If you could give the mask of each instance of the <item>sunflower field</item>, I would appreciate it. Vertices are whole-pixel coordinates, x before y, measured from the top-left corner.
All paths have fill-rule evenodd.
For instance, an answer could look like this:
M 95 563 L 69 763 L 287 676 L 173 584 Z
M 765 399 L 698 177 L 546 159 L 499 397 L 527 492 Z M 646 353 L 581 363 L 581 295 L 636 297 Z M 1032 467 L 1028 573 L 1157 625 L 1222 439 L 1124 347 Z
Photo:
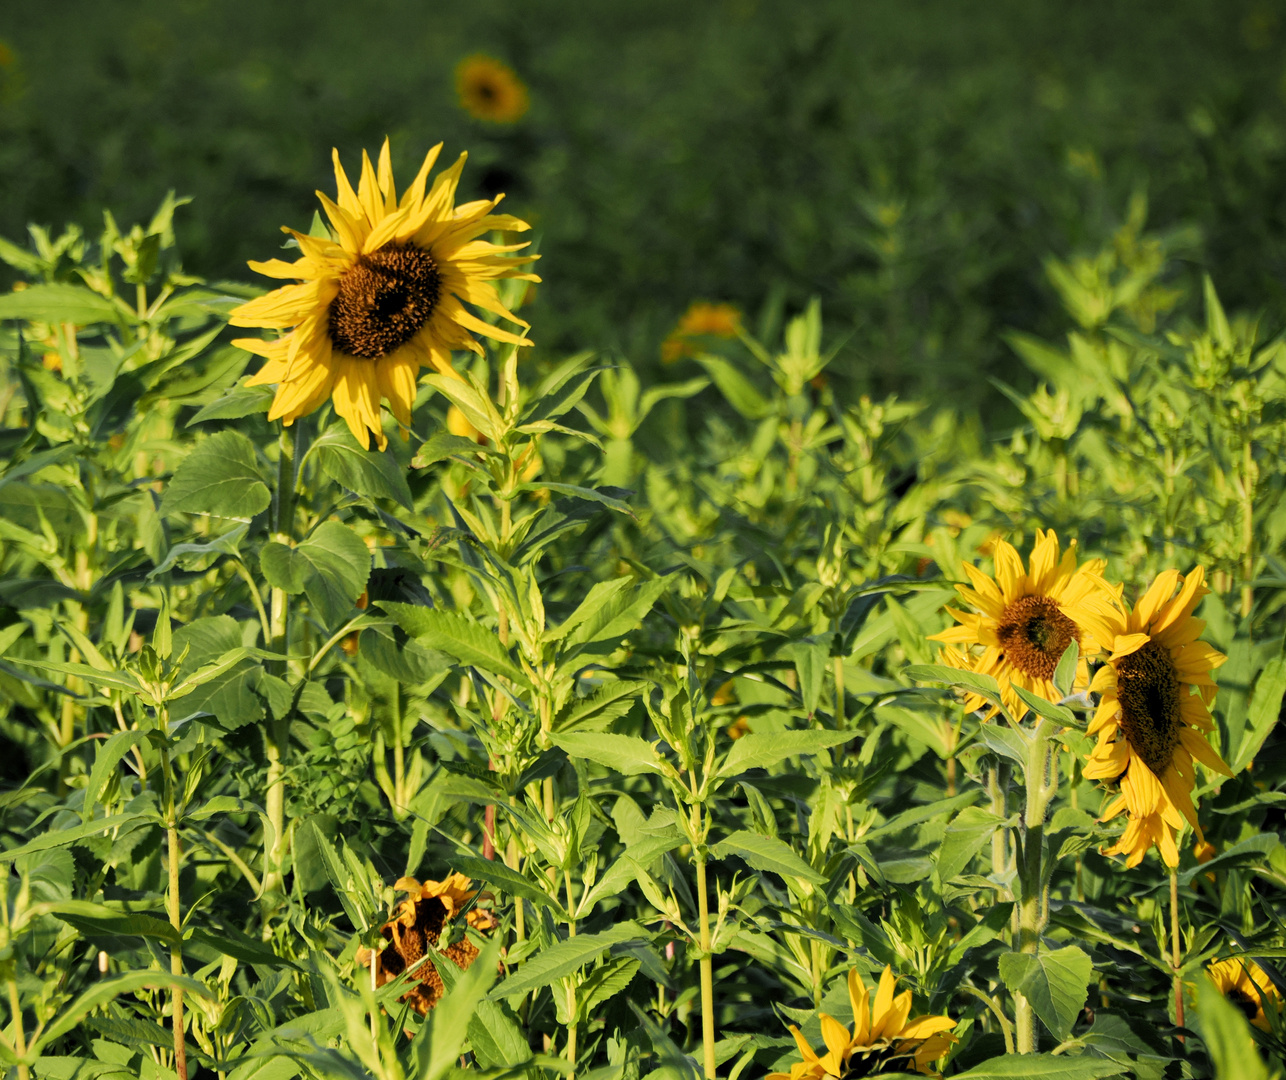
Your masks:
M 490 189 L 540 155 L 520 140 L 543 106 L 517 65 L 472 47 L 449 66 L 458 133 L 477 125 L 485 184 L 461 146 L 397 135 L 355 150 L 308 147 L 323 183 L 314 209 L 221 243 L 255 257 L 223 278 L 184 271 L 185 234 L 219 219 L 171 192 L 139 224 L 32 226 L 0 248 L 0 1061 L 6 1080 L 841 1080 L 900 1073 L 980 1079 L 1280 1080 L 1286 1060 L 1286 498 L 1286 348 L 1271 227 L 1233 268 L 1187 219 L 1164 229 L 1144 187 L 1100 195 L 1075 242 L 1033 258 L 1050 310 L 1009 320 L 989 292 L 1010 270 L 976 264 L 978 293 L 943 291 L 948 262 L 903 260 L 908 236 L 1034 238 L 1011 222 L 982 233 L 943 203 L 926 223 L 893 191 L 863 195 L 882 269 L 812 289 L 799 252 L 839 259 L 846 241 L 802 221 L 777 250 L 785 268 L 705 291 L 682 265 L 650 295 L 647 258 L 616 237 L 623 279 L 558 265 L 577 256 L 566 214 L 545 228 L 539 201 Z M 19 51 L 0 41 L 0 120 L 21 136 Z M 1256 54 L 1277 24 L 1256 7 L 1237 26 Z M 1076 170 L 1099 169 L 1094 150 L 1072 148 Z M 1264 125 L 1250 161 L 1275 160 Z

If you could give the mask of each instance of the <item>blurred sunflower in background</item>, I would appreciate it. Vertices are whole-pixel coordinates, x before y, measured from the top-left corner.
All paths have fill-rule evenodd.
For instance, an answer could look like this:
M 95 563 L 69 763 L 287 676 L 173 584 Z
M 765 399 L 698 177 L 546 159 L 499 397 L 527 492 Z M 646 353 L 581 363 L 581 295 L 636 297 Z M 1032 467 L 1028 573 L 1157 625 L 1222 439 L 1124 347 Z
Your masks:
M 1247 963 L 1237 959 L 1226 959 L 1213 962 L 1207 966 L 1206 972 L 1221 993 L 1240 1009 L 1252 1025 L 1266 1032 L 1271 1031 L 1271 1024 L 1265 1012 L 1264 1003 L 1266 999 L 1271 1003 L 1269 1007 L 1280 1013 L 1284 1004 L 1282 995 L 1266 973 L 1253 961 Z
M 912 1072 L 935 1076 L 932 1065 L 944 1055 L 956 1038 L 948 1032 L 956 1022 L 945 1016 L 926 1016 L 909 1020 L 913 994 L 909 990 L 895 996 L 896 977 L 887 965 L 879 981 L 874 1004 L 856 969 L 848 972 L 848 988 L 854 1019 L 853 1030 L 826 1014 L 819 1015 L 826 1052 L 819 1057 L 795 1025 L 789 1026 L 803 1060 L 792 1065 L 789 1073 L 770 1073 L 765 1080 L 822 1080 L 827 1077 L 843 1080 L 887 1074 Z
M 395 979 L 424 956 L 430 947 L 436 948 L 443 930 L 475 897 L 488 895 L 471 889 L 471 880 L 459 873 L 451 873 L 444 880 L 421 883 L 413 878 L 405 877 L 398 880 L 393 888 L 411 893 L 399 906 L 394 916 L 381 929 L 381 935 L 390 943 L 375 955 L 376 971 L 375 986 L 379 987 Z M 415 970 L 411 987 L 401 998 L 422 1016 L 434 1007 L 445 991 L 443 981 L 431 962 L 424 962 Z M 480 951 L 466 938 L 439 951 L 463 970 L 469 967 Z M 490 930 L 500 924 L 490 912 L 473 907 L 466 914 L 466 924 L 478 930 Z M 373 951 L 364 947 L 355 954 L 358 969 L 370 968 Z
M 473 333 L 515 345 L 531 345 L 527 337 L 501 329 L 468 311 L 466 303 L 525 327 L 529 325 L 506 308 L 492 282 L 501 278 L 540 279 L 523 268 L 537 256 L 512 256 L 527 244 L 499 245 L 478 238 L 487 231 L 526 231 L 530 226 L 516 217 L 491 213 L 503 195 L 456 206 L 454 200 L 466 154 L 427 185 L 442 144 L 431 149 L 411 186 L 398 199 L 386 139 L 375 168 L 364 151 L 358 189 L 354 191 L 334 150 L 337 202 L 318 192 L 334 238 L 314 237 L 285 228 L 297 241 L 303 257 L 292 263 L 276 260 L 248 263 L 252 269 L 269 277 L 298 280 L 234 309 L 230 325 L 290 330 L 278 339 L 242 338 L 232 343 L 267 359 L 247 385 L 278 384 L 268 419 L 282 418 L 286 426 L 330 400 L 363 448 L 373 438 L 381 450 L 387 445 L 380 419 L 380 398 L 386 399 L 397 422 L 409 427 L 419 368 L 427 366 L 452 375 L 451 350 L 483 351 Z
M 500 61 L 483 54 L 475 54 L 464 59 L 457 66 L 455 76 L 458 98 L 463 109 L 476 119 L 501 124 L 515 123 L 529 110 L 529 96 L 527 87 L 512 69 Z
M 1103 579 L 1104 559 L 1091 559 L 1078 566 L 1075 540 L 1063 554 L 1055 532 L 1038 530 L 1027 569 L 1015 548 L 1001 539 L 993 545 L 994 579 L 966 561 L 964 568 L 972 584 L 955 586 L 970 611 L 946 608 L 958 624 L 929 638 L 946 644 L 939 657 L 944 665 L 993 676 L 999 685 L 1002 699 L 1013 718 L 1020 719 L 1029 711 L 1012 687 L 1016 685 L 1047 700 L 1058 701 L 1063 695 L 1051 682 L 1059 661 L 1072 640 L 1079 644 L 1079 659 L 1073 689 L 1082 691 L 1090 684 L 1086 659 L 1099 651 L 1101 646 L 1084 622 L 1092 604 L 1112 607 L 1118 592 Z M 988 719 L 1000 711 L 977 694 L 967 694 L 964 707 L 969 711 L 987 708 Z
M 663 363 L 673 363 L 685 356 L 693 355 L 699 344 L 699 339 L 705 336 L 729 339 L 737 336 L 741 323 L 741 311 L 731 304 L 695 301 L 688 309 L 662 344 L 661 355 Z
M 1103 821 L 1126 811 L 1129 820 L 1123 837 L 1104 854 L 1126 854 L 1128 867 L 1136 866 L 1151 847 L 1157 845 L 1167 866 L 1178 866 L 1177 834 L 1186 818 L 1199 842 L 1205 842 L 1191 795 L 1196 781 L 1194 759 L 1227 777 L 1233 774 L 1206 738 L 1214 725 L 1208 708 L 1217 690 L 1210 673 L 1227 658 L 1199 639 L 1206 623 L 1191 615 L 1206 592 L 1203 567 L 1196 567 L 1185 579 L 1174 569 L 1161 573 L 1130 613 L 1114 605 L 1099 604 L 1085 614 L 1087 628 L 1109 653 L 1107 662 L 1096 671 L 1090 690 L 1102 696 L 1087 732 L 1098 740 L 1085 765 L 1084 777 L 1118 782 L 1120 795 L 1104 811 Z

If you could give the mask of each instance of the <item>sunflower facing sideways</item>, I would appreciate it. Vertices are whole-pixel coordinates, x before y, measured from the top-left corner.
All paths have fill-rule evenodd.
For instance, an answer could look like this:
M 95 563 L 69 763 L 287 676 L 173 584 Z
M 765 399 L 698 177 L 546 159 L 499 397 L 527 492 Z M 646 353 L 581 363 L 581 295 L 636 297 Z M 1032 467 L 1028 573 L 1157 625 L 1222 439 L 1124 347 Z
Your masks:
M 1105 809 L 1103 821 L 1126 812 L 1129 820 L 1122 838 L 1104 854 L 1126 854 L 1128 867 L 1136 866 L 1151 847 L 1157 846 L 1167 867 L 1177 867 L 1179 859 L 1176 837 L 1186 818 L 1199 841 L 1204 841 L 1191 795 L 1196 779 L 1193 759 L 1228 777 L 1233 774 L 1206 738 L 1214 725 L 1208 708 L 1216 689 L 1210 673 L 1226 658 L 1198 638 L 1206 624 L 1191 614 L 1206 592 L 1203 568 L 1197 567 L 1184 579 L 1175 569 L 1162 572 L 1130 613 L 1115 605 L 1096 606 L 1086 617 L 1086 626 L 1108 652 L 1107 661 L 1096 672 L 1090 689 L 1101 697 L 1087 733 L 1098 738 L 1084 768 L 1084 777 L 1119 783 L 1119 794 Z
M 289 331 L 275 340 L 244 338 L 233 343 L 267 360 L 247 385 L 278 385 L 268 419 L 282 418 L 287 425 L 330 401 L 364 448 L 372 436 L 381 450 L 387 445 L 380 420 L 380 400 L 385 398 L 399 424 L 409 426 L 421 366 L 452 375 L 451 350 L 483 351 L 474 333 L 513 345 L 531 345 L 525 337 L 490 324 L 467 310 L 466 302 L 525 328 L 529 325 L 505 308 L 492 282 L 503 278 L 540 279 L 523 269 L 535 256 L 513 256 L 527 244 L 499 245 L 478 238 L 490 231 L 525 231 L 529 225 L 515 217 L 491 213 L 502 197 L 453 205 L 465 155 L 427 184 L 442 144 L 430 151 L 410 187 L 398 199 L 386 139 L 375 168 L 364 151 L 359 187 L 354 191 L 334 151 L 337 202 L 318 191 L 334 239 L 309 236 L 287 228 L 303 254 L 297 261 L 250 262 L 250 267 L 268 277 L 296 280 L 233 310 L 231 325 Z
M 1271 1031 L 1271 1023 L 1265 1012 L 1264 1002 L 1269 1001 L 1269 1008 L 1280 1014 L 1286 1006 L 1281 994 L 1265 972 L 1253 961 L 1244 961 L 1237 959 L 1226 959 L 1213 962 L 1207 966 L 1206 972 L 1219 991 L 1242 1011 L 1252 1025 L 1266 1032 Z
M 470 888 L 472 882 L 462 874 L 452 872 L 442 881 L 429 881 L 422 884 L 414 878 L 404 877 L 395 882 L 395 889 L 411 894 L 398 907 L 395 916 L 381 927 L 381 934 L 389 944 L 374 955 L 376 988 L 394 980 L 436 946 L 446 924 L 461 911 L 468 902 L 481 894 Z M 422 1016 L 435 1006 L 444 993 L 444 982 L 431 961 L 419 965 L 411 976 L 410 989 L 400 998 Z M 477 947 L 466 938 L 441 950 L 442 954 L 463 970 L 468 968 L 479 953 Z M 493 929 L 499 924 L 491 912 L 474 907 L 465 914 L 468 925 L 479 931 Z M 354 957 L 360 970 L 372 963 L 373 951 L 362 946 Z
M 956 1038 L 948 1032 L 956 1022 L 945 1016 L 927 1016 L 909 1019 L 913 994 L 908 990 L 895 996 L 896 978 L 887 965 L 879 981 L 874 1003 L 855 968 L 848 972 L 848 989 L 854 1017 L 853 1031 L 828 1015 L 821 1013 L 820 1022 L 827 1053 L 819 1057 L 794 1024 L 789 1027 L 803 1058 L 792 1066 L 789 1073 L 770 1073 L 765 1080 L 849 1080 L 885 1074 L 908 1073 L 935 1075 L 931 1066 L 945 1054 Z
M 1075 540 L 1063 554 L 1054 531 L 1038 531 L 1026 570 L 1018 552 L 1007 542 L 997 541 L 994 548 L 995 579 L 968 563 L 963 564 L 972 586 L 956 585 L 957 592 L 973 612 L 946 609 L 958 624 L 930 638 L 945 643 L 940 659 L 945 665 L 995 677 L 1006 707 L 1015 719 L 1021 719 L 1028 710 L 1012 687 L 1016 685 L 1047 700 L 1057 701 L 1063 697 L 1051 681 L 1065 649 L 1075 639 L 1080 655 L 1073 690 L 1085 690 L 1089 680 L 1086 658 L 1100 650 L 1098 644 L 1082 619 L 1092 602 L 1111 604 L 1117 593 L 1101 576 L 1106 561 L 1092 558 L 1078 567 Z M 971 711 L 985 708 L 989 703 L 977 694 L 965 696 L 965 709 Z M 988 717 L 999 712 L 992 704 Z

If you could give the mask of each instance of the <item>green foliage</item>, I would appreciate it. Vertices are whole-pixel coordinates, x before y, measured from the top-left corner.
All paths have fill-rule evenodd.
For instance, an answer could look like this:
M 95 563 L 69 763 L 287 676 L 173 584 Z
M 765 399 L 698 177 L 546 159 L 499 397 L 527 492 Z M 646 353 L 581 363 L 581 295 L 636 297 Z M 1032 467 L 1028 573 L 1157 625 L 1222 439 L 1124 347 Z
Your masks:
M 638 367 L 578 353 L 556 362 L 507 347 L 456 360 L 461 378 L 426 373 L 406 438 L 389 417 L 387 452 L 361 451 L 327 404 L 284 428 L 242 376 L 250 357 L 222 341 L 235 287 L 208 289 L 178 268 L 170 198 L 148 225 L 1 249 L 31 282 L 0 305 L 0 977 L 6 1009 L 0 1057 L 17 1075 L 427 1078 L 760 1076 L 799 1061 L 784 1020 L 818 1046 L 824 1014 L 849 1021 L 848 972 L 871 983 L 891 967 L 921 1014 L 955 1021 L 941 1065 L 952 1077 L 1224 1075 L 1253 1049 L 1273 1076 L 1286 1045 L 1277 999 L 1260 983 L 1265 1021 L 1253 1028 L 1203 981 L 1210 960 L 1235 953 L 1269 974 L 1286 947 L 1281 924 L 1286 855 L 1278 834 L 1286 781 L 1278 724 L 1286 683 L 1285 471 L 1286 351 L 1254 319 L 1227 312 L 1211 284 L 1193 309 L 1169 288 L 1170 242 L 1146 233 L 1141 201 L 1103 250 L 1046 263 L 1072 325 L 1065 344 L 1013 335 L 1013 350 L 1042 382 L 1033 393 L 1005 388 L 1025 423 L 996 437 L 952 402 L 850 397 L 833 375 L 842 342 L 814 301 L 789 312 L 773 298 L 755 329 L 700 339 L 692 376 L 651 385 Z M 1101 851 L 1120 837 L 1120 822 L 1098 820 L 1116 792 L 1084 777 L 1099 692 L 1077 682 L 1084 638 L 1050 663 L 1054 700 L 1020 687 L 1018 719 L 995 677 L 935 661 L 955 586 L 1007 536 L 1025 549 L 1037 528 L 1056 528 L 1134 601 L 1160 570 L 1206 565 L 1205 637 L 1223 652 L 1211 737 L 1235 775 L 1197 774 L 1208 852 L 1185 830 L 1173 878 L 1150 854 L 1133 870 Z M 960 690 L 997 709 L 992 717 L 964 713 Z M 452 406 L 485 441 L 449 433 Z

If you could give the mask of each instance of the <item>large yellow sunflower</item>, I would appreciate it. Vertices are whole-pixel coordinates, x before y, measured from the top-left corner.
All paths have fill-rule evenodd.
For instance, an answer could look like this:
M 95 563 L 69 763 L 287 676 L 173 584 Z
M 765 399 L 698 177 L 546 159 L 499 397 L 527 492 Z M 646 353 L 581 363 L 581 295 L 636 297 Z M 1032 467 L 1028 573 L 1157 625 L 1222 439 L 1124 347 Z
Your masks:
M 855 969 L 848 971 L 848 987 L 854 1018 L 853 1031 L 825 1013 L 819 1016 L 827 1052 L 819 1057 L 794 1024 L 790 1028 L 803 1059 L 792 1065 L 789 1073 L 771 1073 L 765 1080 L 849 1080 L 883 1074 L 915 1072 L 933 1076 L 932 1064 L 946 1053 L 955 1037 L 948 1032 L 956 1022 L 945 1016 L 925 1016 L 909 1021 L 912 997 L 909 990 L 895 996 L 896 979 L 890 967 L 886 967 L 881 976 L 874 1003 L 870 1002 L 868 990 Z
M 248 385 L 278 384 L 269 419 L 282 418 L 287 425 L 330 401 L 364 448 L 372 434 L 381 450 L 387 445 L 380 420 L 381 396 L 401 424 L 409 425 L 419 369 L 425 365 L 452 375 L 451 350 L 483 351 L 473 332 L 510 344 L 531 345 L 526 338 L 483 321 L 465 308 L 465 302 L 525 327 L 529 325 L 505 308 L 492 282 L 502 278 L 540 279 L 522 270 L 535 256 L 511 256 L 527 244 L 498 245 L 477 238 L 490 230 L 523 231 L 529 226 L 515 217 L 490 213 L 503 196 L 454 206 L 455 195 L 466 154 L 437 176 L 426 192 L 428 178 L 442 145 L 430 151 L 411 186 L 397 198 L 386 139 L 376 169 L 364 151 L 359 187 L 355 193 L 334 151 L 338 203 L 317 191 L 335 239 L 317 238 L 286 229 L 298 242 L 303 257 L 292 263 L 276 259 L 248 265 L 268 277 L 298 280 L 233 310 L 231 325 L 290 330 L 276 340 L 238 339 L 233 343 L 267 359 Z
M 1176 835 L 1186 818 L 1200 841 L 1204 841 L 1191 795 L 1195 782 L 1194 758 L 1213 770 L 1231 776 L 1230 769 L 1206 739 L 1213 726 L 1208 707 L 1217 689 L 1210 675 L 1226 658 L 1198 638 L 1206 624 L 1191 614 L 1206 592 L 1203 567 L 1196 567 L 1185 579 L 1175 569 L 1161 573 L 1130 613 L 1114 605 L 1095 605 L 1084 615 L 1087 628 L 1110 654 L 1096 673 L 1089 689 L 1102 696 L 1087 733 L 1099 737 L 1083 771 L 1086 778 L 1119 782 L 1120 793 L 1103 814 L 1104 821 L 1127 811 L 1129 820 L 1123 837 L 1104 854 L 1127 854 L 1127 866 L 1136 866 L 1150 847 L 1157 845 L 1167 866 L 1178 866 Z
M 382 986 L 396 978 L 423 957 L 430 947 L 436 947 L 444 927 L 478 892 L 470 888 L 472 882 L 462 874 L 452 872 L 445 880 L 420 883 L 417 879 L 406 877 L 398 880 L 394 889 L 410 893 L 409 898 L 400 904 L 394 916 L 380 930 L 388 943 L 376 956 L 376 986 Z M 400 998 L 423 1016 L 436 1004 L 444 992 L 444 982 L 430 961 L 420 965 L 413 974 L 411 988 Z M 462 969 L 467 969 L 478 954 L 478 949 L 466 938 L 440 951 Z M 468 925 L 478 930 L 491 930 L 499 924 L 490 912 L 474 907 L 465 915 Z M 359 969 L 367 968 L 372 958 L 372 951 L 362 946 L 355 958 Z
M 1221 993 L 1241 1009 L 1251 1024 L 1266 1032 L 1272 1029 L 1264 1008 L 1265 999 L 1270 1000 L 1270 1007 L 1280 1014 L 1285 1004 L 1281 994 L 1263 970 L 1252 961 L 1247 963 L 1237 959 L 1226 959 L 1213 962 L 1207 966 L 1207 973 Z
M 946 609 L 958 624 L 930 638 L 947 644 L 940 658 L 948 666 L 993 676 L 1000 686 L 1002 699 L 1014 719 L 1021 719 L 1028 710 L 1012 687 L 1017 686 L 1054 702 L 1063 696 L 1051 682 L 1061 656 L 1074 639 L 1081 653 L 1073 689 L 1082 690 L 1090 683 L 1086 658 L 1099 651 L 1099 644 L 1086 628 L 1084 617 L 1093 601 L 1110 605 L 1118 594 L 1102 577 L 1105 561 L 1093 558 L 1078 566 L 1075 540 L 1062 555 L 1055 532 L 1038 530 L 1027 570 L 1013 545 L 998 540 L 994 546 L 995 579 L 967 562 L 964 568 L 973 586 L 956 585 L 961 597 L 973 612 Z M 987 707 L 987 701 L 974 693 L 965 697 L 965 708 L 971 711 Z M 994 716 L 998 710 L 992 704 L 987 716 Z

